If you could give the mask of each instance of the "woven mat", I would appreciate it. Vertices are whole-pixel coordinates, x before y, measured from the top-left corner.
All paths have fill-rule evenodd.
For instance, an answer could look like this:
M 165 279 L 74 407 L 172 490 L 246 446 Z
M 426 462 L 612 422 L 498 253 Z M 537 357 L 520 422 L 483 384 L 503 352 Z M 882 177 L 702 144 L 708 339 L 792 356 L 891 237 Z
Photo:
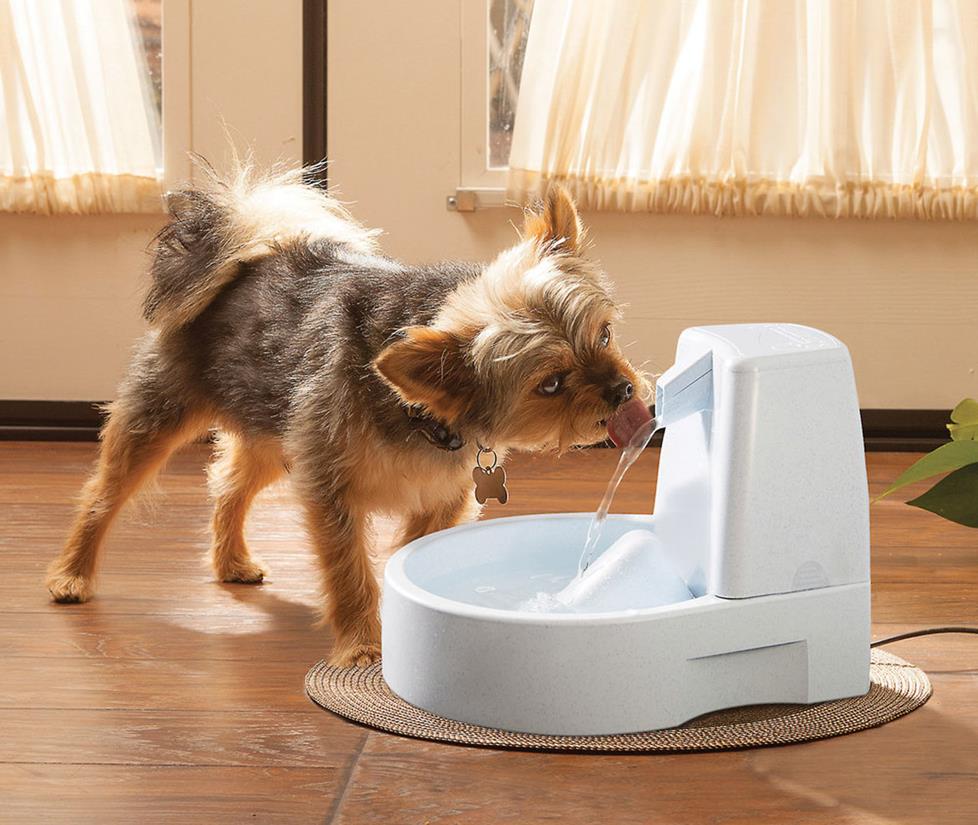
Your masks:
M 722 750 L 798 743 L 842 735 L 882 725 L 921 707 L 933 692 L 925 672 L 891 654 L 873 649 L 871 659 L 871 688 L 864 696 L 812 705 L 760 705 L 731 709 L 701 716 L 679 727 L 647 732 L 602 736 L 555 736 L 509 732 L 445 719 L 412 706 L 394 694 L 383 679 L 380 662 L 367 668 L 334 668 L 321 661 L 308 672 L 305 682 L 307 694 L 318 705 L 350 720 L 386 732 L 416 738 L 467 745 L 534 750 L 598 752 L 661 752 Z

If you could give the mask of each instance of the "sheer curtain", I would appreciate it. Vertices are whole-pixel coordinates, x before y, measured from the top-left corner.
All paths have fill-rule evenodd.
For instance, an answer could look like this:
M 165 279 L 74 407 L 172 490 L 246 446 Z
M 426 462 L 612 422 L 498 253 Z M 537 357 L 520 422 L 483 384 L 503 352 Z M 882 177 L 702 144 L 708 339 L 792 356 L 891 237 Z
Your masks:
M 0 0 L 0 211 L 50 213 L 161 212 L 160 148 L 158 116 L 150 95 L 146 73 L 127 0 Z
M 509 196 L 522 201 L 541 193 L 552 179 L 563 183 L 589 208 L 663 212 L 976 219 L 978 215 L 978 2 L 967 0 L 536 0 L 528 39 L 510 157 Z

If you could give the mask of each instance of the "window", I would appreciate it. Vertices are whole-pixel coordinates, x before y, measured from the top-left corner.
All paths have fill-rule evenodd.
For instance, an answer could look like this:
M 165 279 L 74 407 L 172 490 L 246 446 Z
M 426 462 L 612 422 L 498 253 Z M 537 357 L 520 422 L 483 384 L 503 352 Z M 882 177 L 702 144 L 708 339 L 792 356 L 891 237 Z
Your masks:
M 488 55 L 489 88 L 488 93 L 488 164 L 490 168 L 503 168 L 507 166 L 526 44 L 533 0 L 489 0 Z
M 462 50 L 461 161 L 459 190 L 449 200 L 449 207 L 463 211 L 505 203 L 506 172 L 524 54 L 534 0 L 459 0 Z
M 0 123 L 0 211 L 52 214 L 159 213 L 162 164 L 159 89 L 148 76 L 151 64 L 159 77 L 160 0 L 74 0 L 68 12 L 57 3 L 6 0 L 1 4 L 3 47 L 0 51 Z
M 585 209 L 724 215 L 776 215 L 973 220 L 978 218 L 978 157 L 973 150 L 978 116 L 978 22 L 973 5 L 950 0 L 902 4 L 840 3 L 818 0 L 780 4 L 689 3 L 683 0 L 647 3 L 579 0 L 536 4 L 507 171 L 507 196 L 521 202 L 541 196 L 553 181 L 560 181 Z
M 134 12 L 147 73 L 158 115 L 162 116 L 162 61 L 161 0 L 130 0 Z
M 140 28 L 143 35 L 143 44 L 154 85 L 160 90 L 161 121 L 163 132 L 164 189 L 175 189 L 193 178 L 189 153 L 193 149 L 191 121 L 191 15 L 190 0 L 166 0 L 165 4 L 156 0 L 130 0 L 140 6 L 144 4 L 161 6 L 162 16 L 155 19 L 159 28 L 154 30 L 154 18 L 148 15 L 145 24 L 140 13 Z M 157 33 L 161 37 L 158 47 L 153 35 Z M 155 65 L 159 74 L 153 75 Z

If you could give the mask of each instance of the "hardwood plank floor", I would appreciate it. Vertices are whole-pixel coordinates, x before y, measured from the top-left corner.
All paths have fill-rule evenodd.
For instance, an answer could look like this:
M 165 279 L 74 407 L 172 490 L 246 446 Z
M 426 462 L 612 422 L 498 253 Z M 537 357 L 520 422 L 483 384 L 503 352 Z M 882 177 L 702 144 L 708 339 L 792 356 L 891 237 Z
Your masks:
M 844 738 L 779 749 L 676 756 L 578 756 L 460 748 L 388 736 L 349 724 L 310 705 L 302 690 L 303 673 L 330 648 L 329 632 L 313 627 L 318 614 L 316 574 L 296 510 L 284 485 L 264 493 L 248 522 L 251 545 L 273 571 L 263 586 L 218 585 L 203 564 L 209 514 L 202 468 L 209 448 L 199 444 L 176 456 L 161 479 L 161 496 L 124 514 L 109 537 L 96 600 L 84 605 L 52 606 L 42 586 L 43 571 L 66 532 L 73 500 L 95 454 L 92 444 L 0 443 L 0 558 L 4 559 L 0 629 L 0 823 L 234 823 L 247 822 L 432 823 L 548 822 L 671 823 L 972 823 L 978 820 L 978 647 L 973 637 L 932 637 L 897 643 L 892 650 L 928 669 L 936 692 L 925 708 L 886 727 Z M 892 499 L 873 506 L 874 636 L 935 624 L 978 624 L 978 531 L 957 527 Z M 593 509 L 616 460 L 617 452 L 593 449 L 554 461 L 543 456 L 511 461 L 511 502 L 505 509 L 491 505 L 486 516 Z M 658 454 L 648 450 L 625 480 L 614 509 L 641 513 L 651 507 Z M 912 454 L 870 454 L 870 488 L 877 493 L 915 458 Z M 382 570 L 395 524 L 380 523 L 376 570 Z

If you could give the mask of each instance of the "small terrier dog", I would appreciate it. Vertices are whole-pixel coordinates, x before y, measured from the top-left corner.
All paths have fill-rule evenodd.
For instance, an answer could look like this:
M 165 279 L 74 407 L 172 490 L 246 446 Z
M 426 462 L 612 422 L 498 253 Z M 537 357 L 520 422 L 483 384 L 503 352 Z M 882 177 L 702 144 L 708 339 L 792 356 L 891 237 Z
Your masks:
M 167 195 L 170 222 L 158 234 L 144 314 L 151 328 L 140 342 L 102 431 L 97 467 L 82 491 L 80 506 L 65 547 L 48 571 L 47 587 L 58 603 L 89 600 L 99 549 L 110 523 L 127 499 L 158 470 L 175 448 L 218 427 L 216 456 L 209 473 L 215 505 L 210 560 L 217 578 L 225 582 L 260 583 L 267 571 L 248 551 L 243 531 L 247 510 L 258 492 L 288 471 L 305 510 L 309 532 L 321 567 L 327 618 L 336 635 L 331 661 L 341 666 L 369 664 L 380 656 L 379 590 L 368 560 L 369 519 L 378 511 L 404 516 L 401 544 L 476 516 L 487 495 L 505 498 L 505 488 L 474 497 L 471 483 L 482 452 L 504 458 L 508 450 L 566 449 L 603 440 L 606 420 L 634 394 L 646 398 L 650 384 L 625 360 L 611 330 L 619 313 L 600 268 L 585 256 L 584 229 L 567 192 L 553 187 L 542 206 L 527 213 L 521 240 L 488 264 L 405 265 L 379 254 L 376 238 L 325 191 L 302 183 L 301 171 L 258 179 L 246 165 L 225 181 L 207 167 L 203 186 Z

